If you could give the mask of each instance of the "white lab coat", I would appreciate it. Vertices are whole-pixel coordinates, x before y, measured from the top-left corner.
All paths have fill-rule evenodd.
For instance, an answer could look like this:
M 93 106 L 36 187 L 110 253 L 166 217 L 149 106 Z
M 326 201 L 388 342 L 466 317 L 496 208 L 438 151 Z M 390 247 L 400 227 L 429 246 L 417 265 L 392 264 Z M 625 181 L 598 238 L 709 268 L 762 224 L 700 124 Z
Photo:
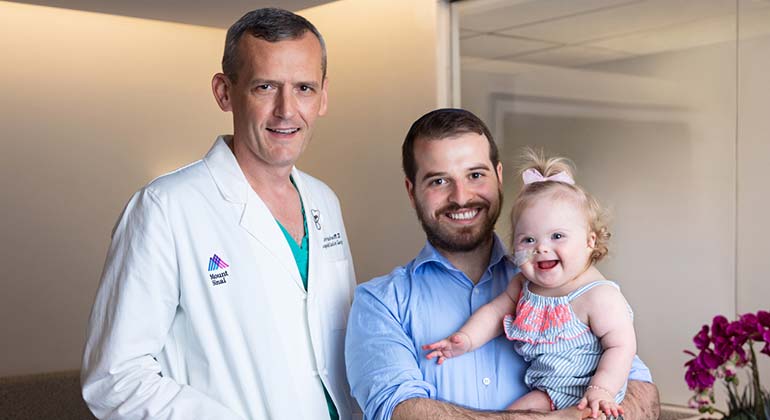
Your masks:
M 355 280 L 351 257 L 338 200 L 325 184 L 294 168 L 292 174 L 306 210 L 309 245 L 309 291 L 305 292 L 293 255 L 271 212 L 248 184 L 228 145 L 229 137 L 219 137 L 205 158 L 155 180 L 132 197 L 116 226 L 89 323 L 81 377 L 84 398 L 97 417 L 113 419 L 329 419 L 322 381 L 344 420 L 351 418 L 351 405 L 343 358 L 344 333 Z

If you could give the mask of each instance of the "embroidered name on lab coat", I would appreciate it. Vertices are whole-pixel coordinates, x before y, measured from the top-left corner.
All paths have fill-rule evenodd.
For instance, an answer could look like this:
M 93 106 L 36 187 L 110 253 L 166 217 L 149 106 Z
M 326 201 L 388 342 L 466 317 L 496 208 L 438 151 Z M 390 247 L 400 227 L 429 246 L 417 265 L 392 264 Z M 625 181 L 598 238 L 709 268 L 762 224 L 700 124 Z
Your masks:
M 341 237 L 341 233 L 337 232 L 332 235 L 324 237 L 323 240 L 323 248 L 325 249 L 333 247 L 342 245 L 343 241 Z

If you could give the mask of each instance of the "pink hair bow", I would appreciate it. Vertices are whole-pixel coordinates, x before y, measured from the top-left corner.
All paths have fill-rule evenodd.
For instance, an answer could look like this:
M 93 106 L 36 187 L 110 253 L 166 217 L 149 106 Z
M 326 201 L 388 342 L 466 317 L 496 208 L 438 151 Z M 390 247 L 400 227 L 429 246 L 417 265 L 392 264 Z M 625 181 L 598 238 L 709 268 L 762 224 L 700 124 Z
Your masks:
M 525 185 L 526 185 L 538 182 L 551 181 L 561 182 L 573 185 L 576 183 L 571 176 L 565 172 L 562 171 L 548 177 L 544 177 L 537 169 L 531 168 L 526 170 L 522 174 L 523 181 Z

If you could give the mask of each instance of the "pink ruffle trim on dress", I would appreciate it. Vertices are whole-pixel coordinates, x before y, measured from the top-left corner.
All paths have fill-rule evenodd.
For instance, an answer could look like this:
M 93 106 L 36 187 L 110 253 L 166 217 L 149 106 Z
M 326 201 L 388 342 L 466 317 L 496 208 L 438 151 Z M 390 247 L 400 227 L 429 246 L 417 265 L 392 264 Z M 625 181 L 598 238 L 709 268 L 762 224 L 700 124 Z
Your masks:
M 515 318 L 514 314 L 509 314 L 504 317 L 503 322 L 504 331 L 507 339 L 510 341 L 519 341 L 531 344 L 555 344 L 560 341 L 573 340 L 582 336 L 591 330 L 587 326 L 583 329 L 570 336 L 557 335 L 553 337 L 547 338 L 540 336 L 531 338 L 517 337 L 512 337 L 509 333 L 512 328 L 510 327 L 515 326 L 514 320 Z

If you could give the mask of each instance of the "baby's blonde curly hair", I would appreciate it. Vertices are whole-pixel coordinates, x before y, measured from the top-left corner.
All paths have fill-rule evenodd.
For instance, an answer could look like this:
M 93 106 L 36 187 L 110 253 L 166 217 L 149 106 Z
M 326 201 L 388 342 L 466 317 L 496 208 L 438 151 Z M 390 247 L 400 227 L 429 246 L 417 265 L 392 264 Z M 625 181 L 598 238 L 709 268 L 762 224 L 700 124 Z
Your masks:
M 522 212 L 536 199 L 549 195 L 557 199 L 569 198 L 573 199 L 584 209 L 587 219 L 589 231 L 596 234 L 595 246 L 591 255 L 591 263 L 597 263 L 608 254 L 608 243 L 611 236 L 608 227 L 609 212 L 600 205 L 596 199 L 577 184 L 573 185 L 563 182 L 548 180 L 547 181 L 525 184 L 514 201 L 511 213 L 511 230 L 515 229 Z M 519 176 L 529 169 L 535 169 L 546 178 L 564 172 L 574 180 L 575 169 L 573 162 L 563 157 L 553 157 L 547 158 L 542 151 L 526 147 L 521 154 Z M 512 250 L 515 244 L 510 244 Z

